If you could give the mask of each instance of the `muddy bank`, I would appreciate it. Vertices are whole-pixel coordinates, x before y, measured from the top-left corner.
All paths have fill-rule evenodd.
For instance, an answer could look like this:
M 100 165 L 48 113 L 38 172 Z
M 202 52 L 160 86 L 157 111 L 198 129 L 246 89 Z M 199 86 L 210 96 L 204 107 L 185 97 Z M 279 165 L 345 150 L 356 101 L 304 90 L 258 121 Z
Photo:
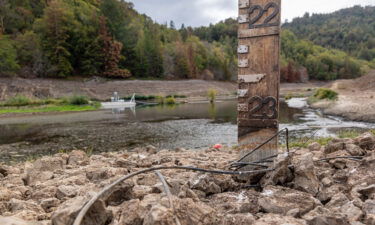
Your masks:
M 85 95 L 91 98 L 103 101 L 108 100 L 114 91 L 118 91 L 121 96 L 129 96 L 136 92 L 139 95 L 171 95 L 175 94 L 184 95 L 194 99 L 194 97 L 207 97 L 207 89 L 214 89 L 218 91 L 218 95 L 223 97 L 228 96 L 235 96 L 237 89 L 237 82 L 204 81 L 206 80 L 176 80 L 172 81 L 168 80 L 106 80 L 102 78 L 68 80 L 50 79 L 33 79 L 11 78 L 0 78 L 0 102 L 16 95 L 22 95 L 30 97 L 43 98 L 49 97 L 54 98 L 64 97 L 72 95 Z M 288 84 L 284 82 L 281 86 L 281 95 L 305 93 L 308 90 L 327 84 L 323 82 L 310 82 L 308 83 Z
M 338 225 L 371 225 L 375 224 L 375 136 L 367 133 L 355 139 L 335 139 L 324 147 L 316 143 L 310 145 L 308 149 L 293 149 L 289 155 L 282 153 L 277 158 L 274 170 L 261 175 L 254 176 L 246 183 L 231 175 L 215 175 L 183 170 L 166 170 L 160 171 L 165 179 L 172 196 L 167 196 L 161 182 L 154 173 L 142 174 L 126 181 L 112 189 L 96 202 L 84 219 L 84 224 L 118 224 L 127 225 L 176 224 L 187 225 L 194 224 L 261 225 L 272 224 L 319 225 L 323 224 Z M 89 156 L 81 151 L 74 151 L 68 154 L 61 153 L 34 161 L 12 166 L 0 165 L 0 224 L 20 224 L 24 225 L 39 224 L 70 225 L 85 202 L 105 187 L 120 177 L 133 172 L 156 166 L 193 166 L 207 169 L 228 170 L 229 162 L 239 158 L 239 153 L 232 149 L 208 149 L 197 151 L 180 149 L 160 151 L 152 146 L 126 151 Z
M 43 98 L 51 97 L 56 98 L 74 95 L 84 95 L 94 99 L 103 101 L 109 99 L 115 91 L 119 92 L 120 96 L 129 96 L 136 92 L 139 95 L 171 95 L 175 94 L 184 95 L 191 97 L 207 95 L 207 90 L 211 88 L 217 90 L 219 95 L 225 96 L 232 95 L 236 92 L 236 83 L 230 82 L 211 81 L 199 80 L 178 80 L 174 81 L 164 80 L 108 80 L 98 78 L 75 80 L 43 79 L 3 78 L 0 78 L 0 100 L 4 100 L 16 95 L 16 94 L 30 97 Z
M 351 80 L 340 80 L 333 83 L 327 86 L 327 87 L 332 89 L 339 93 L 338 100 L 334 101 L 321 101 L 311 104 L 311 107 L 316 108 L 322 109 L 325 114 L 340 116 L 346 118 L 350 120 L 358 121 L 375 122 L 375 71 L 372 71 L 367 75 L 357 79 Z

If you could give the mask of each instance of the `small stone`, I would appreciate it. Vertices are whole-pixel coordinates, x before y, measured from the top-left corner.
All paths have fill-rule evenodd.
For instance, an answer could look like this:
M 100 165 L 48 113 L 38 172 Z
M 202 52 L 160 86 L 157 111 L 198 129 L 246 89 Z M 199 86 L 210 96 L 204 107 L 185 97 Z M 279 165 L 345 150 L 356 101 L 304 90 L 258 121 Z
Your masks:
M 56 198 L 61 200 L 65 198 L 72 198 L 76 196 L 78 192 L 77 188 L 76 186 L 62 185 L 58 187 L 56 193 Z
M 4 177 L 8 176 L 8 171 L 6 167 L 6 166 L 0 164 L 0 176 Z
M 297 207 L 296 209 L 292 209 L 287 212 L 286 215 L 287 216 L 296 217 L 294 218 L 299 217 L 300 213 L 300 211 Z
M 156 154 L 157 152 L 157 151 L 156 147 L 152 146 L 153 145 L 148 145 L 148 147 L 147 145 L 145 149 L 147 153 L 152 154 Z
M 85 152 L 83 151 L 77 150 L 73 150 L 69 155 L 67 164 L 70 165 L 88 165 L 89 163 L 89 158 Z
M 226 214 L 223 220 L 224 220 L 223 224 L 228 225 L 249 225 L 254 223 L 255 221 L 255 217 L 250 213 L 242 213 L 240 214 Z
M 362 188 L 360 188 L 356 191 L 361 194 L 362 198 L 367 199 L 371 198 L 373 195 L 375 198 L 375 184 L 370 185 Z
M 371 199 L 367 200 L 366 200 L 363 207 L 363 211 L 368 215 L 371 214 L 375 215 L 375 200 L 369 200 Z
M 110 178 L 110 175 L 107 168 L 88 168 L 86 172 L 86 176 L 90 181 L 95 182 L 101 181 L 106 179 Z
M 149 186 L 141 185 L 137 185 L 133 187 L 132 192 L 132 197 L 135 198 L 139 199 L 143 199 L 143 197 L 153 192 L 153 188 Z
M 294 187 L 298 190 L 304 191 L 309 193 L 315 196 L 318 192 L 320 187 L 319 181 L 316 175 L 314 166 L 313 155 L 312 153 L 308 153 L 301 156 L 295 166 L 295 174 L 294 172 L 295 177 L 294 182 Z
M 305 221 L 306 220 L 309 225 L 350 225 L 350 224 L 346 216 L 342 214 L 332 213 L 327 209 L 322 206 L 318 206 L 313 210 L 306 214 L 302 217 Z
M 319 143 L 315 142 L 312 143 L 308 145 L 308 149 L 311 151 L 320 151 L 321 147 L 321 145 Z
M 352 202 L 349 202 L 344 205 L 338 210 L 340 212 L 348 217 L 350 221 L 358 221 L 363 217 L 363 213 L 361 209 L 355 206 Z
M 37 222 L 33 222 L 27 221 L 14 217 L 6 217 L 0 216 L 0 224 L 5 225 L 42 225 L 41 223 Z
M 337 151 L 344 150 L 345 148 L 345 142 L 338 142 L 330 141 L 325 148 L 324 151 L 325 154 L 329 154 Z
M 333 183 L 333 182 L 330 178 L 326 177 L 321 180 L 323 181 L 321 181 L 324 186 L 327 187 L 331 186 Z
M 72 224 L 76 217 L 78 213 L 86 202 L 86 199 L 80 196 L 76 198 L 68 200 L 61 205 L 56 210 L 52 215 L 51 221 L 53 225 L 65 225 Z M 113 215 L 112 215 L 111 211 L 106 210 L 106 207 L 103 201 L 99 200 L 94 203 L 94 204 L 88 212 L 84 218 L 82 225 L 102 225 L 109 224 L 108 222 L 112 220 Z
M 51 212 L 51 208 L 57 207 L 60 202 L 58 199 L 54 198 L 50 198 L 42 200 L 40 204 L 42 208 L 43 208 L 45 212 Z
M 286 215 L 290 209 L 299 209 L 301 215 L 306 213 L 313 209 L 320 204 L 319 200 L 315 199 L 311 194 L 283 187 L 275 186 L 266 186 L 258 199 L 259 204 L 263 211 L 270 213 Z
M 27 185 L 32 185 L 37 183 L 38 182 L 44 182 L 53 178 L 54 174 L 55 171 L 64 169 L 64 164 L 65 164 L 63 159 L 59 157 L 44 157 L 40 159 L 39 159 L 33 163 L 30 167 L 25 168 L 25 176 L 24 180 Z
M 373 134 L 371 133 L 365 133 L 355 139 L 356 144 L 360 145 L 358 146 L 365 150 L 374 150 L 375 148 L 375 138 Z
M 25 201 L 17 199 L 11 199 L 9 202 L 9 208 L 11 212 L 15 212 L 19 211 L 28 210 L 33 211 L 40 214 L 43 213 L 43 209 L 37 204 L 31 200 Z
M 274 214 L 266 214 L 263 216 L 252 225 L 284 225 L 288 224 L 293 225 L 307 225 L 307 223 L 303 220 L 294 218 L 294 217 L 289 216 L 285 216 Z
M 363 156 L 365 153 L 363 149 L 358 146 L 354 144 L 347 144 L 346 146 L 346 150 L 350 155 L 355 156 Z
M 277 158 L 275 164 L 275 170 L 269 172 L 261 179 L 260 183 L 262 187 L 264 187 L 270 185 L 282 185 L 293 180 L 293 175 L 290 170 L 289 167 L 290 162 L 290 158 L 291 157 L 286 154 L 280 154 Z

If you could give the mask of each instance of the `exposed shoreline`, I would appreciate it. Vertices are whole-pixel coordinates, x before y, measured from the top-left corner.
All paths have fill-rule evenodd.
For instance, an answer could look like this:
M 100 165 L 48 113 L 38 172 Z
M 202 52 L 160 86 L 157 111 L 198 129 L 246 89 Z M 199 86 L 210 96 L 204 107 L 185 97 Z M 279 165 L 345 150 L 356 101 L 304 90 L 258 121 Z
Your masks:
M 316 143 L 311 144 L 308 149 L 293 149 L 291 155 L 280 154 L 275 165 L 275 170 L 250 178 L 251 183 L 245 183 L 233 175 L 217 175 L 181 170 L 165 170 L 161 171 L 172 194 L 171 201 L 157 176 L 153 173 L 139 175 L 118 185 L 96 203 L 91 212 L 93 216 L 86 217 L 83 224 L 109 225 L 147 225 L 158 224 L 173 225 L 177 218 L 181 225 L 199 224 L 204 225 L 262 225 L 273 224 L 318 225 L 320 221 L 329 221 L 329 225 L 356 224 L 374 224 L 375 220 L 375 187 L 373 182 L 375 178 L 375 136 L 368 133 L 354 139 L 335 139 L 324 147 Z M 121 152 L 89 155 L 82 151 L 76 151 L 44 157 L 35 161 L 22 163 L 11 166 L 0 165 L 0 223 L 5 225 L 17 222 L 23 225 L 71 225 L 82 205 L 96 193 L 122 176 L 147 168 L 159 166 L 190 166 L 212 170 L 228 170 L 229 162 L 239 158 L 240 153 L 232 148 L 192 150 L 179 149 L 171 150 L 158 150 L 150 146 L 129 151 L 125 149 Z M 253 188 L 245 188 L 250 184 L 258 184 Z M 359 160 L 352 160 L 344 157 L 354 157 Z M 334 158 L 328 161 L 318 159 Z
M 114 91 L 117 91 L 121 97 L 130 96 L 134 93 L 141 95 L 159 95 L 163 96 L 176 94 L 191 97 L 207 97 L 207 89 L 216 89 L 218 96 L 234 96 L 238 85 L 234 82 L 209 81 L 203 80 L 105 80 L 101 78 L 94 78 L 86 80 L 70 80 L 48 79 L 33 79 L 11 78 L 0 78 L 0 100 L 4 100 L 17 94 L 29 97 L 44 98 L 50 97 L 53 98 L 59 98 L 74 95 L 84 95 L 100 101 L 106 101 L 111 97 Z
M 323 113 L 329 115 L 333 115 L 342 117 L 349 120 L 367 122 L 375 122 L 375 71 L 371 71 L 368 75 L 352 80 L 339 80 L 325 86 L 330 88 L 338 93 L 338 99 L 334 101 L 325 100 L 310 104 L 310 107 L 322 109 Z
M 49 97 L 58 98 L 76 94 L 81 95 L 85 95 L 93 99 L 104 101 L 110 97 L 113 91 L 118 91 L 121 96 L 128 96 L 134 93 L 141 95 L 171 95 L 176 94 L 188 96 L 186 99 L 178 99 L 178 101 L 185 102 L 192 102 L 207 101 L 207 89 L 213 89 L 217 90 L 217 99 L 223 99 L 236 98 L 237 83 L 233 82 L 229 82 L 198 80 L 115 80 L 106 81 L 100 78 L 87 80 L 73 80 L 39 79 L 5 78 L 0 78 L 0 101 L 15 95 L 16 93 L 30 97 L 37 97 L 42 98 Z M 362 77 L 354 80 L 340 80 L 333 82 L 319 82 L 317 81 L 305 83 L 282 83 L 280 89 L 280 97 L 290 97 L 311 96 L 316 88 L 323 87 L 331 88 L 340 94 L 338 101 L 321 101 L 311 104 L 310 107 L 322 109 L 325 114 L 343 117 L 349 120 L 368 122 L 375 122 L 375 71 L 371 71 L 368 75 Z M 27 113 L 13 114 L 1 114 L 0 117 L 9 117 L 39 114 L 40 113 Z

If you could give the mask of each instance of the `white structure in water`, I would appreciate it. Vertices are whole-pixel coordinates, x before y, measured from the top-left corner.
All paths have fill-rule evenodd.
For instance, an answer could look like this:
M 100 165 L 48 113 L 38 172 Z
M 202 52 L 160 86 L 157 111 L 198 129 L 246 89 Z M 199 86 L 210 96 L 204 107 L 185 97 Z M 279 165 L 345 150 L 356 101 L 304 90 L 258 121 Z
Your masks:
M 102 108 L 106 109 L 123 108 L 131 108 L 136 106 L 135 95 L 134 93 L 130 101 L 125 101 L 124 99 L 120 99 L 118 92 L 114 92 L 113 97 L 111 97 L 111 102 L 105 102 L 101 103 L 102 107 Z

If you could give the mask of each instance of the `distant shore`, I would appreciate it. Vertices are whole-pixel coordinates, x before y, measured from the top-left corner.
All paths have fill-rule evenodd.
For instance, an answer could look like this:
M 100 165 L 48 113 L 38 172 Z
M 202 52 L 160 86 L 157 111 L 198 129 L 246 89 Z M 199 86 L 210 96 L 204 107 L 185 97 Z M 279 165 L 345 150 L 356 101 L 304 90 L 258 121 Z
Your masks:
M 104 101 L 108 100 L 115 90 L 119 93 L 121 97 L 129 96 L 134 93 L 145 96 L 158 95 L 162 96 L 173 95 L 182 95 L 187 97 L 179 100 L 178 98 L 178 102 L 188 102 L 207 101 L 207 90 L 212 89 L 217 90 L 217 99 L 219 100 L 236 98 L 237 82 L 212 81 L 202 80 L 106 80 L 101 78 L 69 80 L 45 79 L 0 78 L 0 101 L 11 98 L 17 94 L 33 98 L 58 98 L 76 95 L 83 95 L 98 101 Z M 341 80 L 329 82 L 322 82 L 316 81 L 305 83 L 282 83 L 280 87 L 280 97 L 284 98 L 297 97 L 306 97 L 311 96 L 316 88 L 323 87 L 327 87 L 332 89 L 339 93 L 339 97 L 337 101 L 320 101 L 309 105 L 313 108 L 321 108 L 325 114 L 340 116 L 350 120 L 371 122 L 375 122 L 375 70 L 367 75 L 354 80 Z M 3 116 L 15 116 L 11 113 Z
M 338 93 L 338 99 L 335 101 L 320 101 L 309 105 L 314 108 L 318 108 L 322 109 L 324 114 L 339 116 L 343 117 L 349 120 L 371 122 L 375 122 L 375 71 L 372 71 L 365 76 L 352 80 L 338 80 L 326 86 L 330 88 Z
M 109 100 L 112 95 L 115 91 L 119 93 L 120 97 L 130 96 L 134 93 L 145 96 L 154 95 L 164 96 L 171 95 L 183 95 L 189 97 L 206 97 L 208 89 L 215 89 L 218 96 L 235 96 L 238 85 L 234 82 L 211 81 L 201 80 L 106 80 L 101 78 L 73 80 L 43 79 L 2 78 L 0 78 L 0 101 L 7 99 L 17 94 L 29 97 L 42 98 L 59 98 L 74 95 L 83 95 L 95 100 L 102 101 Z

